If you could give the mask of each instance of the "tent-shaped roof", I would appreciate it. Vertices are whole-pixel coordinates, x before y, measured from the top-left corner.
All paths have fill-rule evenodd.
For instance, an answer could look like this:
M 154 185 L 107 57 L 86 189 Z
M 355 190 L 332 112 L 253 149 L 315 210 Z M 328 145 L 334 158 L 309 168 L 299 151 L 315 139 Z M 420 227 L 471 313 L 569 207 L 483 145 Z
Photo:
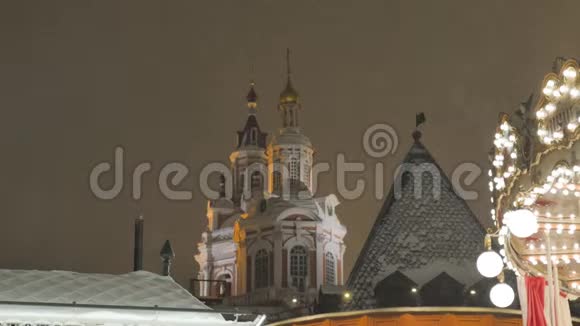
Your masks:
M 119 275 L 79 273 L 67 271 L 10 270 L 9 270 L 0 268 L 0 301 L 10 302 L 79 304 L 144 307 L 153 307 L 193 309 L 209 309 L 171 278 L 144 271 L 140 271 Z
M 374 224 L 349 278 L 347 286 L 352 293 L 353 299 L 345 308 L 351 310 L 358 309 L 377 308 L 373 290 L 378 283 L 394 271 L 399 271 L 421 286 L 439 274 L 445 272 L 460 282 L 468 286 L 478 281 L 481 277 L 475 267 L 476 258 L 483 250 L 484 229 L 464 201 L 454 191 L 451 183 L 428 151 L 420 141 L 420 135 L 417 131 L 414 135 L 415 141 L 401 166 L 388 196 Z

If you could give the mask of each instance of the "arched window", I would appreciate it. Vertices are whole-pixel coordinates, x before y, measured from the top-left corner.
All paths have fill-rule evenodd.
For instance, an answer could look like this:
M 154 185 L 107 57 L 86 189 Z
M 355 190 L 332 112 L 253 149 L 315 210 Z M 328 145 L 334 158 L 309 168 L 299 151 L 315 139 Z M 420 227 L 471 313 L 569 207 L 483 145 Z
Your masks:
M 273 188 L 275 193 L 281 193 L 282 191 L 282 173 L 279 171 L 274 171 L 273 174 Z
M 333 254 L 329 252 L 327 252 L 325 256 L 325 278 L 326 284 L 336 284 L 335 263 L 335 258 Z
M 269 272 L 270 267 L 269 262 L 269 253 L 265 249 L 261 249 L 256 252 L 255 258 L 255 288 L 263 288 L 268 287 L 270 283 L 269 281 L 270 277 Z
M 252 173 L 251 180 L 251 190 L 252 192 L 260 190 L 262 186 L 262 177 L 260 172 L 258 171 L 256 171 Z
M 298 184 L 300 179 L 300 172 L 299 163 L 297 159 L 298 158 L 293 157 L 290 161 L 289 168 L 290 177 L 292 185 L 293 184 Z
M 308 263 L 308 257 L 306 249 L 302 246 L 296 246 L 291 249 L 290 254 L 290 268 L 291 286 L 299 290 L 300 291 L 304 291 L 306 286 L 306 280 L 308 272 L 307 261 Z

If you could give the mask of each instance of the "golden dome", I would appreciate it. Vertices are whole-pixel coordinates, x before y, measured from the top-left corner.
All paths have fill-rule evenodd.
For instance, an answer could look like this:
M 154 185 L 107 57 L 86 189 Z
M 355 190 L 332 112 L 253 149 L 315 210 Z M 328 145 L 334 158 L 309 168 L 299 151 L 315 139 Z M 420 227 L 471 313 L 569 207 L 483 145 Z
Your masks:
M 290 78 L 288 78 L 287 84 L 285 89 L 280 93 L 280 103 L 283 104 L 297 103 L 298 99 L 299 96 L 297 92 L 292 86 L 292 84 Z

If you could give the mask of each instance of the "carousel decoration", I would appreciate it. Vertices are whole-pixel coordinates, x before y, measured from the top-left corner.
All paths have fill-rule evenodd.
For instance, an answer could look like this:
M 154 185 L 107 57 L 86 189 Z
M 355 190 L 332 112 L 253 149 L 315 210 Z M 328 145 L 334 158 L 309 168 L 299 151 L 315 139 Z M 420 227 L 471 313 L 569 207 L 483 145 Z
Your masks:
M 512 115 L 501 114 L 498 123 L 490 156 L 492 167 L 489 172 L 492 209 L 490 215 L 496 231 L 490 230 L 485 240 L 486 251 L 478 258 L 477 267 L 482 275 L 489 278 L 498 277 L 498 283 L 490 291 L 490 300 L 499 307 L 508 307 L 514 299 L 514 289 L 504 282 L 503 269 L 512 269 L 518 278 L 518 287 L 521 292 L 520 283 L 528 292 L 533 288 L 539 288 L 549 294 L 544 305 L 548 307 L 557 307 L 561 297 L 573 299 L 580 295 L 580 240 L 576 231 L 580 224 L 580 175 L 580 164 L 577 160 L 576 152 L 580 153 L 579 131 L 580 119 L 580 106 L 579 63 L 575 60 L 557 59 L 553 72 L 546 75 L 541 86 L 541 94 L 534 105 L 532 97 Z M 546 320 L 556 321 L 560 312 L 555 308 L 545 315 Z M 492 248 L 492 238 L 497 241 L 496 252 Z

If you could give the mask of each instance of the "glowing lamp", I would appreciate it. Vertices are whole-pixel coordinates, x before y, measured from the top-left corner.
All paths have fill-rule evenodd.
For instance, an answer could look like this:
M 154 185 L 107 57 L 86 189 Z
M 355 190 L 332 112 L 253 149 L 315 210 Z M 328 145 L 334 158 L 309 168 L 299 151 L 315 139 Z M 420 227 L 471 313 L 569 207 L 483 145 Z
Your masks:
M 490 294 L 490 299 L 494 305 L 500 308 L 505 308 L 512 304 L 514 300 L 515 296 L 513 289 L 508 285 L 504 283 L 498 283 L 491 289 Z
M 502 259 L 499 254 L 494 251 L 490 250 L 482 253 L 478 258 L 476 264 L 477 268 L 481 275 L 488 278 L 492 278 L 498 276 L 502 272 L 503 268 L 503 263 Z
M 536 215 L 532 212 L 526 209 L 518 209 L 520 210 L 511 211 L 504 213 L 504 222 L 508 227 L 511 233 L 517 237 L 522 238 L 526 238 L 534 234 L 538 231 L 538 224 Z

